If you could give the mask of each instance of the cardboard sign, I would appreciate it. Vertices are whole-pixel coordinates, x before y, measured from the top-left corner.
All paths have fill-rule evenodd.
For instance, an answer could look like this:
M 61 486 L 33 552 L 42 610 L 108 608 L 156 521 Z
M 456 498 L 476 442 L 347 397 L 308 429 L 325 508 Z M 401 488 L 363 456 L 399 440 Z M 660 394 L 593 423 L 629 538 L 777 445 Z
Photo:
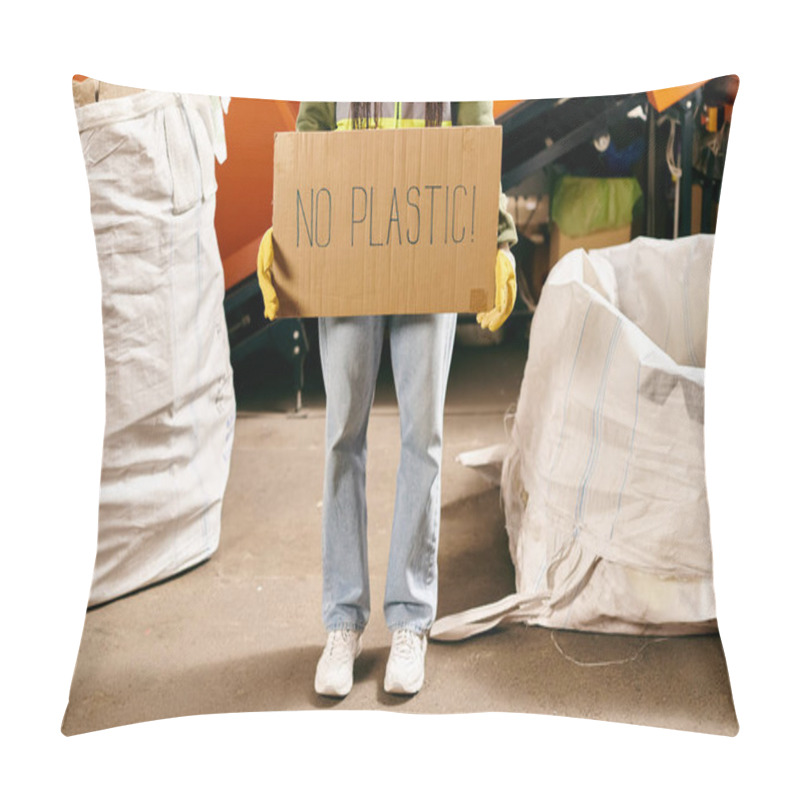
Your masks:
M 494 298 L 494 268 L 497 238 L 502 130 L 495 126 L 275 134 L 273 239 L 275 258 L 273 279 L 280 303 L 280 317 L 409 313 L 476 312 L 491 309 Z

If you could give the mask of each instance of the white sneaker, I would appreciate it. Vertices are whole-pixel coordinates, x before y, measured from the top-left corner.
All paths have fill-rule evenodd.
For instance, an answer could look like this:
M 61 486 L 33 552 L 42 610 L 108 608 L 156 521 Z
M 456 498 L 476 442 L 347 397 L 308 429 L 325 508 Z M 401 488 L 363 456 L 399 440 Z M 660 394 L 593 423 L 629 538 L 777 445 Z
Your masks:
M 398 629 L 393 634 L 391 648 L 385 675 L 384 688 L 386 692 L 397 694 L 415 694 L 421 689 L 424 681 L 424 662 L 427 645 L 427 640 L 425 634 L 419 634 L 409 629 Z
M 361 632 L 349 630 L 337 630 L 329 633 L 326 645 L 317 665 L 315 680 L 315 691 L 321 695 L 343 697 L 349 693 L 353 684 L 353 671 L 354 661 L 362 651 Z

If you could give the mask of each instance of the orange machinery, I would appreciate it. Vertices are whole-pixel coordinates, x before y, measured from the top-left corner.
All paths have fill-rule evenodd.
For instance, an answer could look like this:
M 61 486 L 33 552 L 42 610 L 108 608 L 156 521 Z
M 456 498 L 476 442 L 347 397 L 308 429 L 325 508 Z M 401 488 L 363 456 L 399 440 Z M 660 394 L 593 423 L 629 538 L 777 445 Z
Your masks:
M 225 120 L 225 128 L 228 156 L 226 162 L 217 165 L 217 207 L 215 223 L 224 272 L 226 290 L 242 281 L 255 271 L 256 257 L 261 238 L 272 222 L 273 153 L 274 133 L 294 130 L 299 102 L 232 98 Z

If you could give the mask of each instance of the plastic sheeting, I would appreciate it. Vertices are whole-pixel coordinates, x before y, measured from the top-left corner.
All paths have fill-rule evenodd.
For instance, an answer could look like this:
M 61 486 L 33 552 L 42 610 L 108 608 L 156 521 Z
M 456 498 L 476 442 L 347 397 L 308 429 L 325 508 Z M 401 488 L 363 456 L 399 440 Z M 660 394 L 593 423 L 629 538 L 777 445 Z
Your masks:
M 533 319 L 530 348 L 501 483 L 511 554 L 516 570 L 516 593 L 499 602 L 436 621 L 431 638 L 455 639 L 481 632 L 503 620 L 586 631 L 665 635 L 708 632 L 716 629 L 703 442 L 704 382 L 709 276 L 714 236 L 702 235 L 669 241 L 640 238 L 628 244 L 589 252 L 573 250 L 552 271 Z
M 222 498 L 227 481 L 235 418 L 235 404 L 223 304 L 223 275 L 214 226 L 215 194 L 214 154 L 224 157 L 223 111 L 218 99 L 147 91 L 76 108 L 76 112 L 89 183 L 92 215 L 101 277 L 106 380 L 106 421 L 102 463 L 97 554 L 89 605 L 98 604 L 173 575 L 207 558 L 218 548 Z

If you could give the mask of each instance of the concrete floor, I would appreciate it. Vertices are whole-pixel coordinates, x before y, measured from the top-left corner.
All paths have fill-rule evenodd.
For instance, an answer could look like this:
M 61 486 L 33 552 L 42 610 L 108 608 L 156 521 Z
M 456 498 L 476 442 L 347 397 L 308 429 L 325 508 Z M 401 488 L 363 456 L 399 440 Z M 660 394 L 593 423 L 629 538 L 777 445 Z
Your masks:
M 290 414 L 293 398 L 288 373 L 276 372 L 265 380 L 236 381 L 239 407 L 230 477 L 224 503 L 220 549 L 209 561 L 177 578 L 88 612 L 63 728 L 67 735 L 173 716 L 242 711 L 329 709 L 377 709 L 421 713 L 503 711 L 580 717 L 730 735 L 738 730 L 722 645 L 717 635 L 650 640 L 639 637 L 589 634 L 512 625 L 460 643 L 430 643 L 424 688 L 416 697 L 404 699 L 385 694 L 381 686 L 390 639 L 381 612 L 394 498 L 394 480 L 399 454 L 399 428 L 390 370 L 384 360 L 368 435 L 369 552 L 373 610 L 350 696 L 339 701 L 318 697 L 313 690 L 314 667 L 326 637 L 320 619 L 321 582 L 319 549 L 323 466 L 324 399 L 318 365 L 312 354 L 308 362 L 303 415 Z M 515 590 L 498 490 L 454 460 L 460 452 L 504 441 L 504 416 L 518 396 L 528 346 L 520 332 L 498 347 L 456 347 L 446 406 L 439 592 L 439 616 L 501 598 Z M 606 661 L 625 662 L 611 666 L 585 666 Z

